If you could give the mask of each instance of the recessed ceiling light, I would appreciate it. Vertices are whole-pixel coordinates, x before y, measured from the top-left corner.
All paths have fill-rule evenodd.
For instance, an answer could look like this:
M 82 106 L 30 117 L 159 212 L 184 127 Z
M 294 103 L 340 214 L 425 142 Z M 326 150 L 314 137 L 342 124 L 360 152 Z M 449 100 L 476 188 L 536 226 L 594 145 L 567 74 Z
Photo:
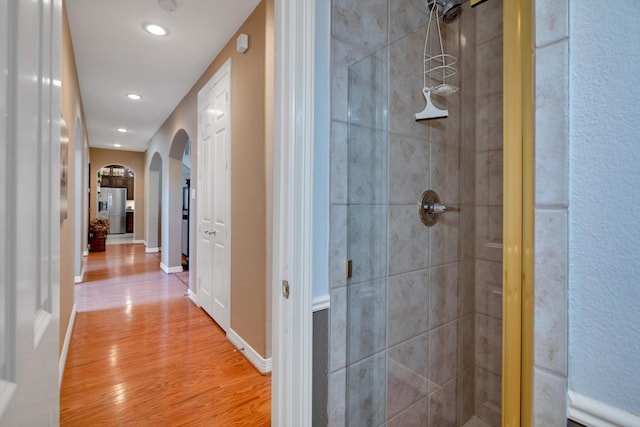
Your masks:
M 121 147 L 121 144 L 116 144 L 118 143 L 114 144 L 113 143 L 114 147 Z
M 126 95 L 129 99 L 134 100 L 140 100 L 142 97 L 139 95 L 134 93 L 130 93 Z
M 117 131 L 121 133 L 125 133 L 129 131 L 125 128 L 118 128 Z
M 143 28 L 149 33 L 156 36 L 164 36 L 168 34 L 168 31 L 160 25 L 147 23 L 143 25 Z

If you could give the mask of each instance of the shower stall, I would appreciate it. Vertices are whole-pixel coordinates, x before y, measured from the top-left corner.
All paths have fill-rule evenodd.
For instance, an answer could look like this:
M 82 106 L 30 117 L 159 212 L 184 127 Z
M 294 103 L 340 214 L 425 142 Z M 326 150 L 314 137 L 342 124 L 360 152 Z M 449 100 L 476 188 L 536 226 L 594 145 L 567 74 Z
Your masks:
M 474 8 L 456 1 L 430 0 L 422 11 L 409 9 L 405 13 L 420 14 L 421 23 L 400 37 L 388 22 L 388 36 L 383 46 L 347 67 L 346 174 L 346 254 L 349 261 L 345 287 L 344 424 L 351 426 L 499 426 L 501 405 L 502 267 L 502 1 L 492 0 Z M 457 59 L 455 76 L 448 81 L 460 90 L 448 90 L 447 97 L 433 93 L 430 100 L 439 108 L 448 110 L 448 117 L 416 121 L 416 113 L 423 108 L 424 46 L 429 32 L 437 29 L 428 25 L 430 6 L 437 8 L 443 50 Z M 420 197 L 429 189 L 440 197 L 434 222 L 426 226 L 421 217 L 427 207 Z M 332 361 L 341 349 L 332 348 Z M 343 424 L 332 418 L 330 424 Z

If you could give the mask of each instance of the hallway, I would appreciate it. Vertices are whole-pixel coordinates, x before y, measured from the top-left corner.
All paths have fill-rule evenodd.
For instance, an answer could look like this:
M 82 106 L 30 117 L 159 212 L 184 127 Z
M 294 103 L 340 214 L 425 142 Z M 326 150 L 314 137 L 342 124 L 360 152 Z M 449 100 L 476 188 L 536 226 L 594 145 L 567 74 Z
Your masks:
M 142 244 L 109 245 L 106 252 L 91 253 L 86 260 L 85 282 L 76 286 L 75 297 L 77 313 L 61 389 L 60 404 L 60 422 L 62 426 L 101 425 L 172 426 L 176 425 L 237 426 L 270 426 L 271 375 L 263 376 L 227 341 L 221 329 L 186 297 L 187 286 L 174 274 L 165 274 L 159 269 L 159 254 L 147 254 Z

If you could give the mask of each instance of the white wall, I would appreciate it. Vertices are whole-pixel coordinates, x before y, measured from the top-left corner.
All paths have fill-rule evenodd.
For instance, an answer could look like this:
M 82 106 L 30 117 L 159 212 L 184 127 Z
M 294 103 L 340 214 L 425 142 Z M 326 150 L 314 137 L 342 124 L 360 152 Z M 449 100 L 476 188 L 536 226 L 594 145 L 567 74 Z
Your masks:
M 595 0 L 571 1 L 570 16 L 570 128 L 569 233 L 569 387 L 578 393 L 629 412 L 640 414 L 640 112 L 640 30 L 640 1 L 603 2 Z

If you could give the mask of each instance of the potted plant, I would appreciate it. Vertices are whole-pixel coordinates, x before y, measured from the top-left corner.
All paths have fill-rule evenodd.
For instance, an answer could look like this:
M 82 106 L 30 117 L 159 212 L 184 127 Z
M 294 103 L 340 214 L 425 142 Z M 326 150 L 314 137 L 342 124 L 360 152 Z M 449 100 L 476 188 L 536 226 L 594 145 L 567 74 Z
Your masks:
M 91 220 L 90 225 L 90 232 L 94 238 L 106 238 L 106 236 L 109 231 L 110 227 L 109 220 L 103 217 L 96 217 L 95 219 Z

